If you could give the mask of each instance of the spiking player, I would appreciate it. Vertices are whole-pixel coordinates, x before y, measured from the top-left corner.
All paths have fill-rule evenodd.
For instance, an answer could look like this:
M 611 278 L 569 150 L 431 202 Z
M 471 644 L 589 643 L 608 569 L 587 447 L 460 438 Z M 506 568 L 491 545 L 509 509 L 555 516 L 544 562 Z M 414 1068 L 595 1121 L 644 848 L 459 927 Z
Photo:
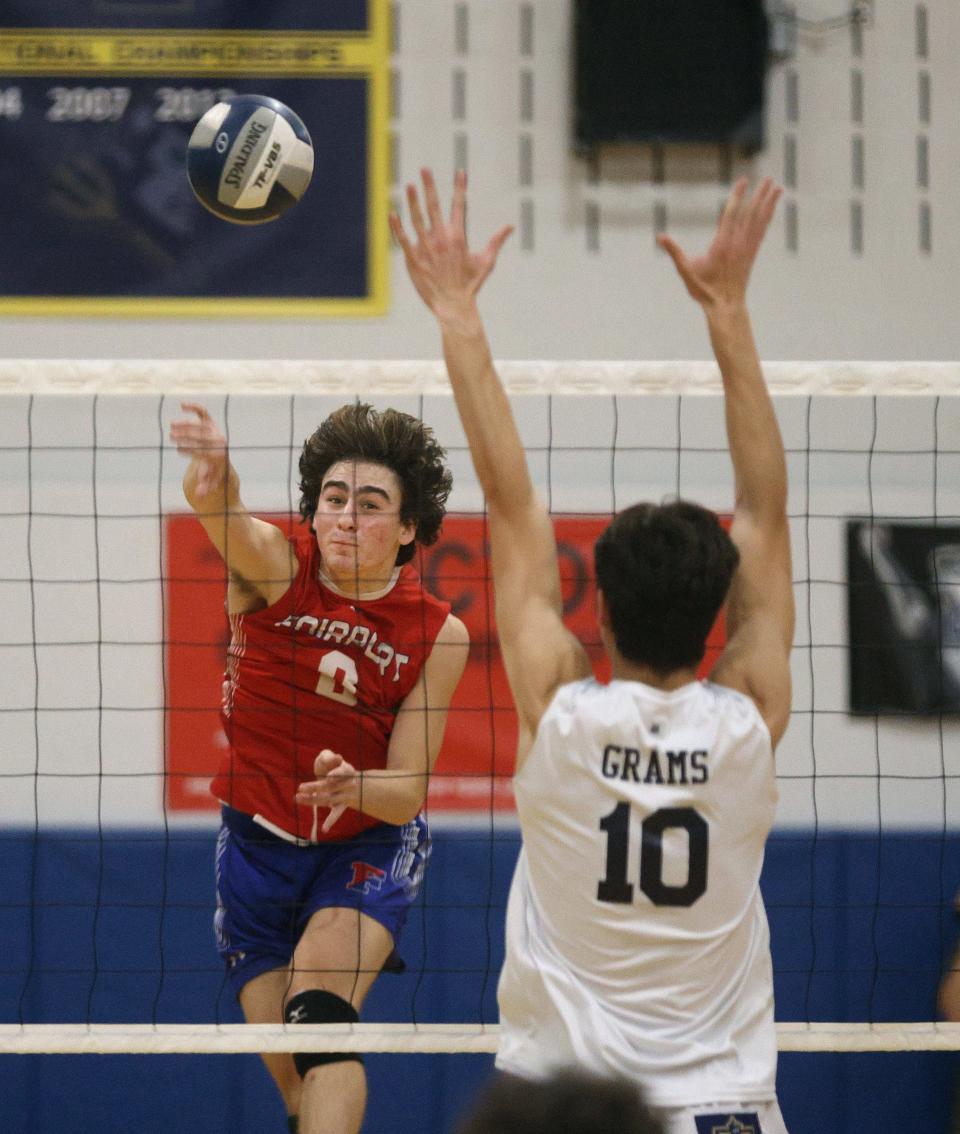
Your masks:
M 519 719 L 515 790 L 523 840 L 507 911 L 506 960 L 499 987 L 502 1032 L 496 1064 L 506 1073 L 540 1081 L 565 1064 L 643 1082 L 672 1134 L 785 1134 L 775 1092 L 776 1049 L 768 927 L 757 880 L 776 802 L 773 750 L 786 729 L 790 707 L 790 653 L 794 621 L 783 445 L 754 344 L 745 298 L 749 274 L 781 192 L 766 179 L 748 199 L 744 179 L 733 188 L 707 255 L 690 260 L 670 237 L 659 237 L 691 295 L 703 308 L 724 384 L 727 434 L 735 478 L 735 510 L 729 536 L 713 513 L 692 503 L 638 504 L 621 512 L 599 538 L 595 551 L 599 630 L 614 676 L 606 686 L 594 681 L 585 649 L 563 624 L 556 544 L 548 512 L 534 490 L 511 408 L 491 357 L 475 298 L 510 231 L 502 228 L 479 254 L 469 251 L 465 234 L 466 176 L 458 173 L 449 221 L 442 215 L 433 177 L 424 170 L 425 214 L 414 186 L 407 188 L 413 239 L 394 215 L 390 221 L 416 289 L 438 319 L 449 376 L 487 505 L 499 640 Z M 708 633 L 726 600 L 728 642 L 707 683 L 695 679 Z
M 309 529 L 290 539 L 278 528 L 245 510 L 224 435 L 203 406 L 183 403 L 190 417 L 172 424 L 171 439 L 191 459 L 184 478 L 184 493 L 228 569 L 227 608 L 232 629 L 223 699 L 223 721 L 229 745 L 211 789 L 224 806 L 217 852 L 217 943 L 248 1022 L 353 1022 L 380 969 L 401 964 L 394 950 L 409 906 L 416 896 L 430 848 L 422 808 L 443 735 L 450 701 L 466 663 L 467 631 L 448 606 L 426 592 L 411 564 L 416 544 L 431 544 L 439 533 L 452 480 L 431 430 L 410 415 L 360 404 L 344 406 L 326 419 L 304 445 L 300 461 L 300 512 Z M 264 1055 L 287 1106 L 289 1128 L 304 1134 L 357 1134 L 365 1109 L 366 1081 L 361 1058 L 355 1054 Z

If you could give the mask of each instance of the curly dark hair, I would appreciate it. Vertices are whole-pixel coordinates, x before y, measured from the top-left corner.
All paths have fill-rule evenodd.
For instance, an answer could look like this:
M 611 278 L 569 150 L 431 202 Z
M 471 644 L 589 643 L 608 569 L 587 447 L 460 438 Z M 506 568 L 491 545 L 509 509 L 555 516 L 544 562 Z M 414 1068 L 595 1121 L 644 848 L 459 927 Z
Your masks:
M 414 558 L 416 542 L 426 546 L 435 542 L 441 530 L 447 499 L 452 487 L 452 476 L 444 463 L 446 452 L 437 442 L 431 429 L 414 416 L 391 409 L 378 411 L 367 403 L 349 403 L 332 412 L 305 442 L 299 461 L 301 499 L 299 506 L 300 514 L 311 526 L 317 509 L 324 475 L 331 466 L 342 460 L 361 460 L 380 464 L 392 470 L 400 481 L 402 492 L 400 519 L 416 525 L 415 540 L 399 548 L 396 561 L 398 566 Z
M 715 513 L 698 505 L 680 500 L 660 505 L 641 503 L 621 511 L 596 542 L 594 556 L 597 583 L 606 600 L 617 648 L 628 661 L 649 666 L 661 676 L 698 664 L 704 655 L 707 636 L 726 597 L 739 561 L 739 552 Z

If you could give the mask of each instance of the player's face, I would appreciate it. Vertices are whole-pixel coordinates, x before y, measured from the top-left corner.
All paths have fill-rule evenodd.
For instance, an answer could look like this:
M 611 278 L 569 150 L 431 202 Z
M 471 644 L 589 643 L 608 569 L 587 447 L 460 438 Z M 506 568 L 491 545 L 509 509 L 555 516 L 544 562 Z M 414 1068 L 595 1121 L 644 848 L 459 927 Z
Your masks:
M 376 463 L 348 460 L 333 464 L 324 475 L 314 522 L 315 531 L 325 573 L 346 590 L 375 590 L 387 584 L 394 568 L 398 548 L 413 541 L 416 526 L 400 519 L 402 487 L 394 471 Z

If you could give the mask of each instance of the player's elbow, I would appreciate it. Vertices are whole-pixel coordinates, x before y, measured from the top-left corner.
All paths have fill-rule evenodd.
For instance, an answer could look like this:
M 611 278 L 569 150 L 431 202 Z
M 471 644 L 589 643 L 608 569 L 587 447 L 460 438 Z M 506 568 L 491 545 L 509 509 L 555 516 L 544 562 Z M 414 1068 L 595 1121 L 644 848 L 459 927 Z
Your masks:
M 422 811 L 426 800 L 421 800 L 416 807 L 402 811 L 395 820 L 395 826 L 405 826 L 414 821 Z
M 391 822 L 398 826 L 403 826 L 413 821 L 422 811 L 426 803 L 426 791 L 407 795 L 397 800 L 391 814 Z
M 389 821 L 395 825 L 402 826 L 414 820 L 423 809 L 426 803 L 429 778 L 425 775 L 419 773 L 401 779 L 398 789 L 391 793 L 392 797 Z

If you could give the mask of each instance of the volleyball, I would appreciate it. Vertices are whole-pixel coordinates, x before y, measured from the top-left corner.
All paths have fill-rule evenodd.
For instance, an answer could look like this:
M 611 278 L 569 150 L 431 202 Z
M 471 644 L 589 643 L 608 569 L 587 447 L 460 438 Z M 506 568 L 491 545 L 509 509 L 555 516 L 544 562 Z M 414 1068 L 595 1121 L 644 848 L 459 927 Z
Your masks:
M 198 121 L 188 142 L 186 166 L 189 182 L 199 201 L 219 218 L 238 224 L 258 224 L 276 219 L 300 199 L 310 183 L 314 162 L 313 146 L 307 128 L 297 114 L 280 101 L 266 96 L 244 94 L 225 98 L 209 109 Z

